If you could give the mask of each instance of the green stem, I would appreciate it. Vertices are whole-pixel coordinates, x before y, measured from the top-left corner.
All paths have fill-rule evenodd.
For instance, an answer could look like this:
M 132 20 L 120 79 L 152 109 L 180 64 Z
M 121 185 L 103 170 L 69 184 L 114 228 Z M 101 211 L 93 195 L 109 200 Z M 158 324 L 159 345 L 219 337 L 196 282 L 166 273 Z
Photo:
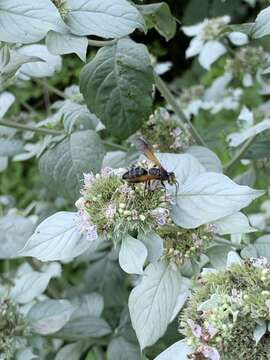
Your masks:
M 106 360 L 105 357 L 104 352 L 99 348 L 101 347 L 95 346 L 94 345 L 93 350 L 98 360 Z
M 37 78 L 32 79 L 38 84 L 44 86 L 46 86 L 49 91 L 64 99 L 68 99 L 68 96 L 63 92 L 59 90 L 55 87 L 47 82 L 46 80 L 42 80 Z
M 92 46 L 98 47 L 109 46 L 114 45 L 118 40 L 116 39 L 104 41 L 95 40 L 91 39 L 88 39 L 88 44 Z
M 199 145 L 207 146 L 206 144 L 196 129 L 191 122 L 186 116 L 175 99 L 168 87 L 162 79 L 156 74 L 154 74 L 155 78 L 155 81 L 156 85 L 160 92 L 166 100 L 171 106 L 177 116 L 179 121 L 179 126 L 183 129 L 181 130 L 187 131 L 185 124 L 188 124 L 188 130 Z
M 0 125 L 6 126 L 12 128 L 19 129 L 17 130 L 29 131 L 50 135 L 60 135 L 64 134 L 64 132 L 57 130 L 50 129 L 44 128 L 40 128 L 23 124 L 18 123 L 13 121 L 5 120 L 1 119 L 3 120 L 0 120 Z
M 252 137 L 247 141 L 246 141 L 240 149 L 235 155 L 231 161 L 226 165 L 225 164 L 224 171 L 225 173 L 229 173 L 230 171 L 238 162 L 243 156 L 255 140 L 257 136 L 258 135 L 256 135 Z
M 109 141 L 103 141 L 104 144 L 113 148 L 124 151 L 126 151 L 124 152 L 129 151 L 127 150 L 129 149 L 124 146 L 114 143 L 113 143 Z

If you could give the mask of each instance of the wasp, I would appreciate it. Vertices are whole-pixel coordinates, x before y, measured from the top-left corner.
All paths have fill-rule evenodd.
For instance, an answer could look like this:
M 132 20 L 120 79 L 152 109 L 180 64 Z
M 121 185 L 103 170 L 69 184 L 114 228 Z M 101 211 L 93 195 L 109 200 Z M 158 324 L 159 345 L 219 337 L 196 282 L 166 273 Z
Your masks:
M 130 168 L 127 172 L 123 174 L 122 178 L 128 182 L 132 184 L 139 183 L 146 183 L 146 188 L 150 189 L 150 184 L 152 180 L 159 180 L 164 188 L 165 186 L 164 182 L 168 182 L 171 185 L 175 185 L 178 189 L 178 183 L 176 179 L 176 176 L 174 172 L 168 172 L 161 164 L 154 153 L 153 147 L 144 139 L 141 137 L 137 139 L 136 144 L 137 149 L 149 159 L 155 166 L 149 169 L 146 169 L 142 167 L 134 167 Z

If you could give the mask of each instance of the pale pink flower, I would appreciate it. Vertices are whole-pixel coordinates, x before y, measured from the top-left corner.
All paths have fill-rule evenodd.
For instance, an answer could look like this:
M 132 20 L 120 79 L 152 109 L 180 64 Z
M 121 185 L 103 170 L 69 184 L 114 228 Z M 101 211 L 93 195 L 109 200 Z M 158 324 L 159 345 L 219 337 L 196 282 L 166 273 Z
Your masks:
M 198 338 L 200 338 L 202 335 L 202 330 L 201 326 L 195 323 L 192 319 L 188 319 L 187 322 L 187 323 L 191 329 L 194 336 Z
M 91 186 L 95 179 L 95 177 L 93 173 L 92 172 L 90 173 L 83 173 L 84 179 L 84 185 L 88 187 L 89 186 Z
M 210 336 L 212 339 L 218 332 L 218 330 L 211 324 L 209 324 L 208 329 L 207 329 Z
M 101 172 L 101 176 L 103 177 L 107 177 L 111 175 L 113 171 L 113 169 L 109 167 L 106 167 L 102 169 Z
M 211 347 L 209 346 L 205 345 L 199 348 L 200 352 L 208 359 L 213 360 L 220 360 L 220 355 L 216 348 Z
M 151 211 L 151 215 L 154 217 L 156 224 L 160 226 L 164 226 L 167 222 L 167 220 L 169 216 L 169 210 L 165 208 L 157 208 Z
M 182 131 L 181 129 L 177 127 L 178 128 L 173 129 L 171 133 L 171 135 L 175 138 L 176 138 L 181 135 Z
M 97 230 L 96 226 L 92 224 L 91 219 L 89 215 L 84 209 L 80 209 L 77 213 L 75 219 L 75 223 L 77 228 L 81 233 L 85 233 L 88 240 L 91 241 L 97 240 L 98 237 Z

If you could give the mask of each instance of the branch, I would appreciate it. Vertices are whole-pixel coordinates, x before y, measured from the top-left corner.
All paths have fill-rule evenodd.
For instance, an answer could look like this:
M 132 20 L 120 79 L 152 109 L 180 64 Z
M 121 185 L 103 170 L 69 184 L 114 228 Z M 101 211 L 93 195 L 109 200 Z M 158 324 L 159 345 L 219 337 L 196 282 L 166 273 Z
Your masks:
M 230 172 L 230 171 L 243 156 L 246 152 L 248 149 L 253 143 L 257 137 L 257 135 L 256 135 L 252 137 L 247 141 L 246 141 L 240 149 L 235 155 L 231 161 L 224 167 L 224 172 L 226 173 Z
M 177 116 L 179 121 L 179 126 L 183 129 L 181 130 L 187 131 L 185 124 L 189 125 L 188 126 L 188 130 L 199 145 L 205 146 L 207 147 L 206 143 L 204 141 L 196 129 L 191 122 L 186 116 L 182 110 L 169 89 L 163 80 L 156 74 L 154 74 L 155 80 L 156 85 L 160 92 L 166 100 L 171 106 Z
M 50 135 L 63 135 L 64 133 L 64 132 L 57 130 L 49 129 L 40 127 L 40 128 L 23 124 L 18 123 L 14 121 L 5 120 L 1 119 L 3 120 L 0 120 L 0 125 L 6 126 L 12 128 L 19 129 L 17 130 L 29 131 Z
M 34 81 L 38 84 L 44 86 L 46 86 L 49 91 L 64 99 L 68 99 L 68 96 L 66 94 L 55 87 L 47 82 L 46 80 L 42 80 L 37 78 L 33 78 L 33 82 Z

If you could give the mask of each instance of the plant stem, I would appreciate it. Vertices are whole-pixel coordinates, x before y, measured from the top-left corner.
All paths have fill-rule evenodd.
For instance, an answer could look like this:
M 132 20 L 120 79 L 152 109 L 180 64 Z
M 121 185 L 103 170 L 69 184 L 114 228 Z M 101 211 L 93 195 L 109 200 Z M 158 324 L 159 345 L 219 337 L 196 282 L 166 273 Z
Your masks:
M 113 148 L 124 151 L 126 151 L 124 152 L 129 151 L 127 150 L 129 149 L 124 146 L 114 143 L 113 143 L 109 141 L 103 141 L 104 144 Z
M 32 79 L 38 84 L 44 86 L 46 86 L 48 90 L 55 94 L 64 99 L 66 99 L 69 97 L 66 94 L 55 87 L 47 82 L 46 80 L 42 80 L 37 78 Z
M 226 173 L 230 172 L 230 171 L 240 159 L 241 159 L 248 149 L 252 144 L 255 140 L 257 136 L 258 135 L 256 135 L 252 137 L 247 141 L 246 141 L 240 149 L 235 155 L 231 161 L 224 167 L 224 172 Z
M 5 120 L 1 119 L 3 120 L 0 120 L 0 125 L 1 125 L 17 129 L 19 130 L 28 131 L 50 135 L 59 135 L 64 134 L 64 132 L 57 130 L 50 129 L 44 128 L 40 128 L 23 124 L 18 123 L 14 121 Z
M 105 360 L 104 352 L 102 351 L 100 347 L 96 346 L 95 347 L 94 345 L 93 350 L 98 360 Z
M 180 127 L 186 132 L 186 128 L 185 124 L 188 124 L 188 130 L 199 145 L 207 146 L 206 144 L 196 129 L 191 122 L 186 116 L 175 99 L 168 87 L 162 79 L 156 74 L 154 74 L 155 78 L 155 81 L 156 85 L 160 92 L 166 100 L 171 106 L 178 118 Z
M 103 41 L 98 40 L 88 39 L 88 44 L 92 46 L 98 47 L 109 46 L 113 45 L 119 41 L 115 39 L 111 40 Z

